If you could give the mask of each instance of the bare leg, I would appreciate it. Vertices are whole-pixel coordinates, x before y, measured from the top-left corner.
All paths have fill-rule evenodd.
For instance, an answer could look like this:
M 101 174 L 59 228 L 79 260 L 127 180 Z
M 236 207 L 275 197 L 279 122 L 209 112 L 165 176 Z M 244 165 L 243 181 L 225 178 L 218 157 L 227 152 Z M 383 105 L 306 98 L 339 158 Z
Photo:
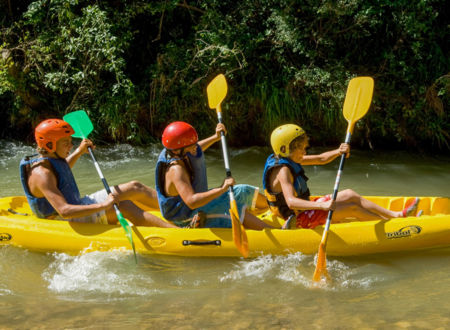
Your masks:
M 341 204 L 337 206 L 333 213 L 333 222 L 339 222 L 348 218 L 354 218 L 358 220 L 374 220 L 382 218 L 376 214 L 361 208 L 353 204 Z
M 159 210 L 159 207 L 156 190 L 145 185 L 137 181 L 131 181 L 126 183 L 114 186 L 114 188 L 119 197 L 121 201 L 129 200 L 138 202 L 142 204 L 148 208 L 152 210 Z
M 253 229 L 257 230 L 261 230 L 265 228 L 274 228 L 261 220 L 247 210 L 246 209 L 243 223 L 245 228 Z
M 346 212 L 346 216 L 353 217 L 360 219 L 362 218 L 367 220 L 372 219 L 380 218 L 385 219 L 394 218 L 402 216 L 401 212 L 399 212 L 388 210 L 364 198 L 352 190 L 351 189 L 347 189 L 338 193 L 336 201 L 336 210 L 337 216 L 341 216 Z
M 134 225 L 141 226 L 163 227 L 168 228 L 176 228 L 178 227 L 161 219 L 149 213 L 144 211 L 135 205 L 133 202 L 127 200 L 120 202 L 119 207 L 124 217 L 131 221 Z M 116 224 L 118 220 L 113 207 L 106 212 L 109 224 Z

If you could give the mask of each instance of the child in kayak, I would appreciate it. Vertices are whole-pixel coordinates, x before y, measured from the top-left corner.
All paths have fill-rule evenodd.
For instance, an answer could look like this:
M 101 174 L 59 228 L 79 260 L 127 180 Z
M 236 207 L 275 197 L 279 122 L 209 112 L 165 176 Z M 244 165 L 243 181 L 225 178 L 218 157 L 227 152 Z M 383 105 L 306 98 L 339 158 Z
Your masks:
M 40 218 L 64 220 L 89 223 L 116 224 L 118 220 L 112 204 L 117 203 L 124 217 L 136 225 L 167 227 L 176 227 L 164 221 L 149 213 L 145 212 L 133 203 L 135 201 L 143 204 L 150 209 L 158 209 L 156 191 L 139 182 L 133 181 L 115 186 L 111 188 L 112 193 L 108 195 L 105 189 L 87 196 L 81 197 L 71 169 L 82 154 L 89 152 L 87 147 L 95 147 L 89 139 L 84 139 L 76 150 L 70 154 L 73 145 L 71 136 L 75 132 L 68 123 L 60 119 L 48 119 L 40 123 L 35 130 L 35 137 L 38 147 L 38 155 L 23 158 L 20 164 L 21 181 L 29 204 L 34 214 Z
M 155 175 L 156 189 L 161 212 L 165 219 L 172 221 L 179 227 L 214 227 L 231 228 L 230 207 L 228 188 L 234 185 L 234 191 L 239 213 L 239 217 L 245 227 L 253 229 L 261 229 L 269 226 L 250 213 L 247 207 L 262 209 L 267 209 L 267 203 L 263 195 L 259 193 L 259 188 L 248 185 L 235 185 L 235 181 L 232 177 L 226 178 L 220 187 L 208 189 L 205 159 L 203 152 L 216 142 L 220 140 L 221 132 L 227 133 L 224 124 L 217 125 L 215 134 L 199 142 L 196 130 L 186 122 L 173 122 L 166 127 L 162 136 L 162 142 L 165 147 L 160 154 L 156 167 Z
M 394 211 L 388 210 L 364 198 L 352 190 L 348 189 L 338 192 L 336 202 L 332 201 L 331 194 L 310 201 L 310 192 L 307 184 L 308 180 L 301 165 L 323 165 L 329 163 L 342 154 L 349 155 L 350 149 L 348 144 L 341 144 L 339 148 L 316 155 L 306 155 L 306 149 L 308 145 L 308 138 L 304 130 L 297 125 L 287 124 L 277 128 L 272 132 L 271 141 L 273 152 L 267 159 L 263 175 L 263 184 L 265 195 L 272 211 L 277 215 L 287 220 L 283 227 L 295 228 L 313 228 L 326 222 L 328 211 L 333 210 L 333 220 L 338 222 L 348 217 L 367 220 L 372 219 L 385 219 L 409 216 L 416 211 L 419 199 L 415 198 L 403 211 Z

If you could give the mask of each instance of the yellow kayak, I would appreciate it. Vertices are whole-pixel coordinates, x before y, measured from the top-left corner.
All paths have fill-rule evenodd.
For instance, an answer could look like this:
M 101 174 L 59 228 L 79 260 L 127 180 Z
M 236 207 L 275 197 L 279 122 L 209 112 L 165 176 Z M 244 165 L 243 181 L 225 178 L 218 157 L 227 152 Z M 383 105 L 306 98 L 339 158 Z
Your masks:
M 434 248 L 450 247 L 450 199 L 441 197 L 422 197 L 417 209 L 423 211 L 423 216 L 371 221 L 354 221 L 332 224 L 329 231 L 327 249 L 327 256 L 344 256 L 406 251 Z M 73 254 L 89 251 L 104 251 L 116 249 L 127 250 L 132 249 L 120 225 L 103 225 L 78 223 L 63 221 L 38 219 L 32 213 L 24 196 L 0 198 L 0 245 L 10 245 L 36 251 L 55 251 Z M 182 229 L 143 227 L 132 226 L 133 235 L 137 253 L 181 256 L 236 257 L 241 256 L 233 243 L 231 229 Z M 298 252 L 306 254 L 315 254 L 319 245 L 324 226 L 319 226 L 314 229 L 298 229 L 292 230 L 268 229 L 261 231 L 247 230 L 250 258 L 265 254 L 277 255 Z M 384 207 L 397 211 L 402 210 L 411 197 L 372 197 L 367 198 Z M 263 220 L 279 228 L 284 221 L 274 216 L 269 211 L 258 216 Z M 161 214 L 152 211 L 156 216 Z

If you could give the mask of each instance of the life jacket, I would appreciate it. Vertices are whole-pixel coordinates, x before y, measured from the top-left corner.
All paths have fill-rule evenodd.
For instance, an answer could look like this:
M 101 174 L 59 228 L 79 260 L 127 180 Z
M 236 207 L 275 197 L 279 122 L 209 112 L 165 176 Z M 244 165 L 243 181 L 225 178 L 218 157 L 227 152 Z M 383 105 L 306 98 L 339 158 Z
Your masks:
M 79 191 L 72 172 L 66 160 L 61 158 L 41 157 L 37 154 L 32 156 L 27 156 L 22 159 L 19 166 L 20 172 L 20 177 L 25 194 L 31 209 L 36 216 L 40 218 L 45 218 L 57 214 L 56 210 L 52 206 L 45 197 L 39 198 L 33 196 L 28 187 L 28 173 L 27 169 L 34 163 L 44 160 L 48 160 L 52 166 L 55 175 L 57 179 L 57 186 L 64 197 L 69 204 L 77 205 L 81 205 L 81 199 Z
M 288 207 L 284 196 L 282 192 L 277 193 L 273 193 L 270 188 L 268 181 L 271 172 L 274 168 L 284 166 L 288 167 L 294 178 L 294 188 L 296 197 L 307 200 L 309 200 L 310 192 L 307 183 L 308 177 L 305 175 L 304 170 L 301 165 L 288 158 L 283 157 L 277 158 L 272 154 L 267 158 L 263 174 L 263 189 L 270 208 L 273 213 L 286 219 L 294 213 L 296 213 Z
M 156 165 L 155 176 L 156 188 L 160 210 L 164 218 L 168 220 L 175 221 L 185 220 L 191 217 L 194 212 L 185 204 L 180 195 L 174 196 L 167 196 L 165 192 L 165 175 L 168 168 L 172 162 L 179 160 L 183 160 L 190 175 L 193 189 L 195 193 L 204 192 L 208 190 L 207 176 L 206 171 L 206 166 L 203 152 L 200 146 L 197 145 L 197 155 L 192 155 L 189 153 L 186 154 L 187 159 L 172 157 L 165 148 L 160 154 Z

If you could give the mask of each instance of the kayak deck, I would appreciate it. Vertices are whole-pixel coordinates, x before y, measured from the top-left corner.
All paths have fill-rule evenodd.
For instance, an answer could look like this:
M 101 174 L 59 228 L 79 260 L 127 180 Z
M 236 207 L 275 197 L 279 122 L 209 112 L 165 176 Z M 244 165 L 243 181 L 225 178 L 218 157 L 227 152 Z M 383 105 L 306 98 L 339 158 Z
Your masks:
M 330 228 L 327 246 L 327 255 L 332 256 L 358 255 L 444 247 L 450 246 L 450 199 L 441 197 L 421 197 L 418 209 L 423 211 L 422 217 L 411 217 L 386 220 L 356 221 L 349 218 L 347 222 L 332 224 Z M 38 251 L 55 251 L 76 254 L 85 251 L 130 250 L 131 248 L 120 225 L 106 225 L 77 223 L 65 221 L 38 219 L 32 213 L 24 196 L 0 198 L 0 245 L 11 245 Z M 240 256 L 233 242 L 231 230 L 222 228 L 205 228 L 199 229 L 140 227 L 132 226 L 137 253 L 185 256 L 204 256 L 235 257 Z M 261 231 L 247 230 L 251 258 L 264 254 L 278 255 L 299 252 L 306 254 L 316 254 L 323 230 L 323 225 L 312 229 L 298 229 L 294 230 L 266 229 Z M 380 197 L 372 196 L 367 198 L 382 206 L 399 212 L 412 197 Z M 279 228 L 284 221 L 268 212 L 258 215 L 263 221 Z M 161 216 L 158 212 L 151 213 Z

